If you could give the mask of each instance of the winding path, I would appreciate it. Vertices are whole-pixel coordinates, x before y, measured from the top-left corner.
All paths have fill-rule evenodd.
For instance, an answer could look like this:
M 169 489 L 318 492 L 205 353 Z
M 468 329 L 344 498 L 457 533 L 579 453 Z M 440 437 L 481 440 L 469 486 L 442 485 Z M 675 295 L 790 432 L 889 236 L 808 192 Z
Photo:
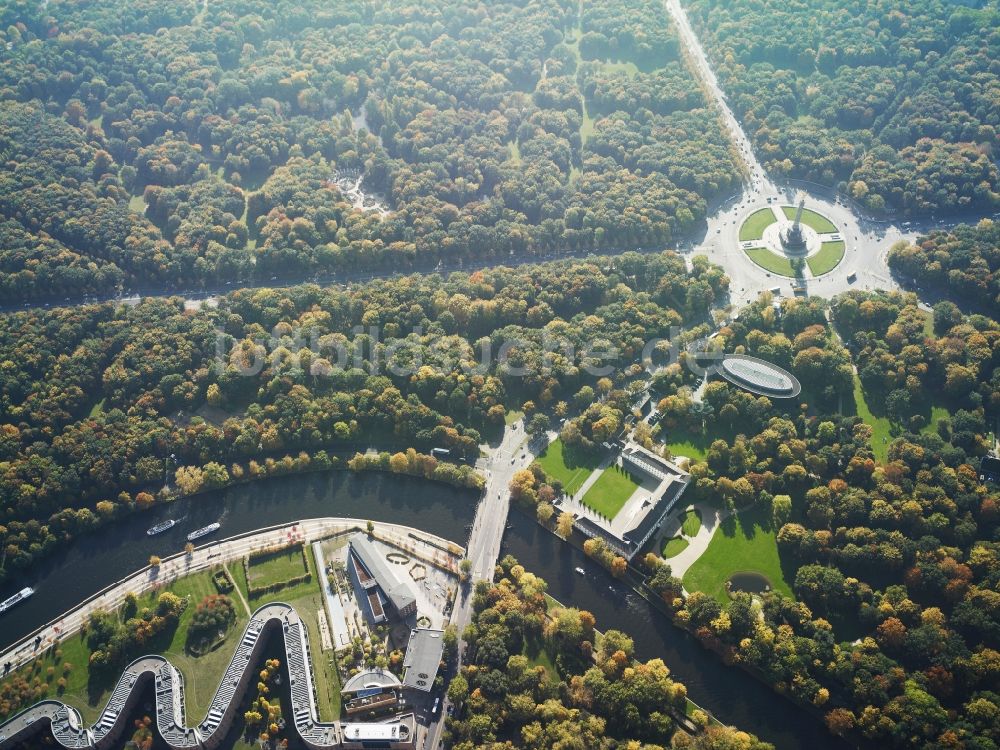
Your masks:
M 679 579 L 683 579 L 684 574 L 705 552 L 718 527 L 732 513 L 727 509 L 720 509 L 708 503 L 697 503 L 688 506 L 664 526 L 657 544 L 680 533 L 684 518 L 689 510 L 696 510 L 700 513 L 701 519 L 698 532 L 692 537 L 684 536 L 689 542 L 688 546 L 678 554 L 664 561 L 670 566 L 672 575 Z

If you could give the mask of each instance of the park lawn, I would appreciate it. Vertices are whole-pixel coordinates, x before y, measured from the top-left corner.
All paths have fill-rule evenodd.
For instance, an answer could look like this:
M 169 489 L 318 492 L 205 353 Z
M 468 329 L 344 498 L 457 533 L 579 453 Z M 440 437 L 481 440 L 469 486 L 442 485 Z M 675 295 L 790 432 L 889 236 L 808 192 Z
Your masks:
M 663 427 L 664 446 L 675 456 L 682 456 L 695 460 L 704 460 L 711 443 L 717 439 L 728 439 L 728 436 L 711 427 L 704 432 L 681 428 L 671 428 Z
M 846 245 L 844 241 L 823 242 L 820 249 L 815 255 L 808 257 L 807 262 L 812 273 L 816 276 L 824 274 L 834 269 L 842 260 L 845 254 Z
M 596 120 L 589 111 L 586 101 L 584 101 L 580 131 L 581 144 L 585 144 L 592 134 L 594 133 Z
M 508 410 L 505 415 L 505 424 L 509 426 L 517 422 L 524 417 L 524 412 L 517 410 Z
M 776 218 L 771 208 L 764 208 L 756 211 L 749 216 L 744 222 L 740 229 L 739 240 L 743 242 L 761 239 L 766 228 L 776 222 Z
M 612 465 L 602 473 L 582 498 L 583 503 L 608 519 L 613 519 L 639 486 L 628 473 L 620 469 L 616 465 Z
M 755 506 L 724 520 L 713 536 L 707 549 L 683 576 L 683 585 L 689 592 L 700 591 L 712 596 L 725 605 L 729 601 L 725 587 L 726 582 L 734 573 L 754 571 L 763 575 L 770 581 L 771 588 L 793 598 L 790 580 L 786 580 L 779 557 L 775 531 L 771 522 L 769 509 L 765 506 Z
M 872 427 L 871 447 L 874 455 L 881 464 L 887 460 L 888 445 L 893 439 L 891 422 L 888 418 L 875 416 L 867 403 L 859 377 L 855 373 L 854 378 L 854 389 L 853 393 L 857 416 L 861 417 L 862 421 Z
M 859 377 L 855 373 L 853 394 L 857 415 L 872 428 L 871 446 L 873 454 L 879 462 L 884 463 L 887 459 L 888 447 L 896 436 L 902 432 L 902 428 L 894 429 L 894 424 L 889 418 L 881 416 L 875 416 L 867 402 Z M 920 434 L 929 434 L 936 433 L 938 419 L 950 418 L 951 411 L 943 406 L 932 404 L 928 421 L 920 430 Z
M 249 560 L 249 584 L 255 587 L 284 582 L 304 574 L 308 569 L 303 561 L 303 554 L 300 547 L 294 546 L 273 554 L 255 559 Z
M 540 666 L 544 668 L 548 679 L 558 681 L 559 678 L 554 659 L 547 644 L 541 639 L 537 638 L 526 638 L 523 645 L 522 653 L 529 661 L 531 667 L 536 667 Z
M 341 685 L 334 654 L 336 649 L 324 651 L 319 625 L 318 613 L 325 610 L 325 603 L 318 577 L 316 576 L 314 555 L 307 555 L 309 573 L 313 574 L 312 581 L 294 586 L 271 595 L 270 600 L 275 598 L 287 603 L 295 609 L 307 627 L 314 672 L 318 706 L 321 721 L 334 721 L 340 719 L 341 705 Z
M 701 514 L 696 508 L 686 513 L 681 526 L 681 530 L 685 536 L 694 537 L 699 531 L 701 527 Z
M 936 434 L 937 430 L 937 424 L 940 419 L 947 419 L 951 417 L 951 411 L 943 406 L 932 405 L 930 418 L 927 424 L 920 430 L 921 434 Z
M 510 143 L 511 152 L 510 157 L 510 161 L 514 164 L 519 166 L 522 162 L 522 158 L 518 141 L 516 139 Z
M 662 549 L 662 557 L 666 559 L 674 557 L 680 553 L 689 546 L 690 541 L 682 537 L 673 537 L 666 542 Z
M 609 73 L 624 72 L 629 79 L 633 79 L 639 71 L 638 67 L 634 62 L 628 61 L 616 61 L 612 62 L 603 62 L 602 64 L 605 71 Z
M 923 332 L 926 337 L 934 337 L 934 328 L 933 313 L 929 311 L 921 310 L 924 318 Z
M 780 256 L 766 248 L 760 247 L 755 247 L 745 251 L 750 258 L 758 265 L 768 271 L 785 277 L 794 278 L 796 275 L 788 258 Z
M 564 445 L 559 438 L 545 448 L 536 461 L 549 477 L 560 482 L 566 494 L 573 495 L 578 490 L 597 466 L 597 461 L 577 466 L 569 466 L 566 462 Z
M 837 227 L 828 219 L 824 216 L 810 209 L 804 209 L 802 213 L 801 222 L 821 234 L 834 233 L 838 231 Z M 782 210 L 788 220 L 794 220 L 797 212 L 797 206 L 782 206 Z

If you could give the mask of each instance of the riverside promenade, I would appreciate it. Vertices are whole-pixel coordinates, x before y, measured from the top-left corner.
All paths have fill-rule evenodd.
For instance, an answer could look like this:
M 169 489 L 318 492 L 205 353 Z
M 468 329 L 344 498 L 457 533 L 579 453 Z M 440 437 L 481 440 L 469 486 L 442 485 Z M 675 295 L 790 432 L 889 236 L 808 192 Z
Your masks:
M 211 541 L 195 548 L 192 553 L 182 552 L 163 558 L 158 566 L 147 566 L 94 594 L 76 607 L 51 621 L 0 653 L 0 663 L 6 671 L 13 671 L 54 645 L 78 632 L 94 612 L 114 610 L 122 604 L 129 593 L 138 594 L 161 587 L 179 578 L 223 564 L 236 561 L 253 552 L 300 541 L 308 544 L 337 534 L 366 529 L 367 520 L 333 517 L 308 519 L 263 529 L 216 541 Z M 450 541 L 411 527 L 388 523 L 374 522 L 374 533 L 376 537 L 410 552 L 415 556 L 457 574 L 459 561 L 465 549 Z

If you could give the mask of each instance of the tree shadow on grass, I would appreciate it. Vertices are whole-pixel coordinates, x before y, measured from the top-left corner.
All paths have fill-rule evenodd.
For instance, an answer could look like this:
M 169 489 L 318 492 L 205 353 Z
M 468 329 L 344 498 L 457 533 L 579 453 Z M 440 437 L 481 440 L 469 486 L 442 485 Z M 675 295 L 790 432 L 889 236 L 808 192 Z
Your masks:
M 582 468 L 592 470 L 596 469 L 600 464 L 599 456 L 590 453 L 575 446 L 569 446 L 562 443 L 562 455 L 564 464 L 571 469 Z

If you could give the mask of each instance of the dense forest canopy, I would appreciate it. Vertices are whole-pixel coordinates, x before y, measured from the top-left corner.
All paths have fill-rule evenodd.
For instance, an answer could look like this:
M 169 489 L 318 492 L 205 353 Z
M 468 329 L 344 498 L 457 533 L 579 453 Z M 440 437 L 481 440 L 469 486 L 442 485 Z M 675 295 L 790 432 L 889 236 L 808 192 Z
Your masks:
M 1000 204 L 1000 172 L 995 161 L 1000 134 L 1000 10 L 995 0 L 974 4 L 932 0 L 759 0 L 755 2 L 692 0 L 686 4 L 734 110 L 742 120 L 765 167 L 773 173 L 843 187 L 860 202 L 878 211 L 888 208 L 917 216 L 966 210 L 995 210 Z
M 506 750 L 515 747 L 531 750 L 568 749 L 605 750 L 688 750 L 768 750 L 774 747 L 734 728 L 708 724 L 708 715 L 696 708 L 691 717 L 703 731 L 692 736 L 677 726 L 676 717 L 685 715 L 687 688 L 672 678 L 669 669 L 661 659 L 637 660 L 631 636 L 619 630 L 597 631 L 597 622 L 590 612 L 553 603 L 546 599 L 547 584 L 508 555 L 496 567 L 496 583 L 481 582 L 474 591 L 474 618 L 466 635 L 470 657 L 461 674 L 453 679 L 447 693 L 460 710 L 448 723 L 450 746 L 458 750 Z
M 735 185 L 737 171 L 718 122 L 679 56 L 677 35 L 662 5 L 654 0 L 497 2 L 485 4 L 464 0 L 399 2 L 244 1 L 156 3 L 125 0 L 84 4 L 54 0 L 48 3 L 5 3 L 0 28 L 0 214 L 0 300 L 26 300 L 102 292 L 282 276 L 300 278 L 341 269 L 428 267 L 454 258 L 505 258 L 514 253 L 664 245 L 705 215 L 707 201 Z
M 6 551 L 1 576 L 11 576 L 63 539 L 150 503 L 177 466 L 198 468 L 195 482 L 181 481 L 185 491 L 221 486 L 239 474 L 231 465 L 316 451 L 352 451 L 369 445 L 390 450 L 443 447 L 460 456 L 476 456 L 483 437 L 503 427 L 506 410 L 530 404 L 566 412 L 566 401 L 600 379 L 586 366 L 596 350 L 618 351 L 611 378 L 622 389 L 634 379 L 636 363 L 648 338 L 667 337 L 682 321 L 696 327 L 729 284 L 721 270 L 697 258 L 690 272 L 676 254 L 632 255 L 448 276 L 412 276 L 345 289 L 314 286 L 239 291 L 200 311 L 189 310 L 179 298 L 145 300 L 135 306 L 107 304 L 0 315 L 0 538 Z M 518 342 L 501 357 L 503 342 Z

